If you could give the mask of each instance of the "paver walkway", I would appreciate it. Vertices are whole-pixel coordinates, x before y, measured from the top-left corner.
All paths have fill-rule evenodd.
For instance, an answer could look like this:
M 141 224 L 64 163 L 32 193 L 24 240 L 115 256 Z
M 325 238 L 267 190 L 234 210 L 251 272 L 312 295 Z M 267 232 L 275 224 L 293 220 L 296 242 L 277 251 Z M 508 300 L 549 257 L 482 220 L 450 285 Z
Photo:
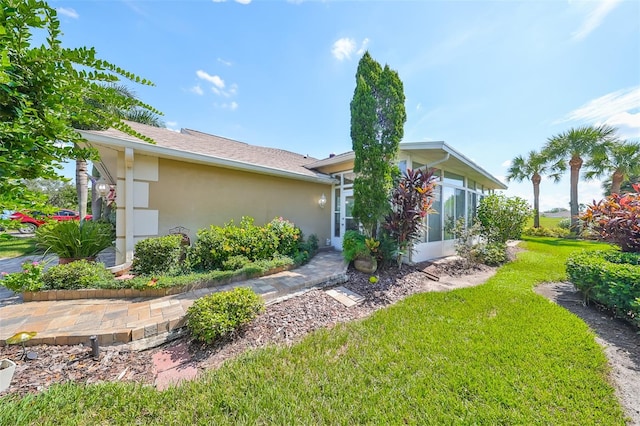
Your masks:
M 196 299 L 208 294 L 241 286 L 251 288 L 263 297 L 267 303 L 286 297 L 305 289 L 345 282 L 347 268 L 340 253 L 335 251 L 321 251 L 308 263 L 296 269 L 215 288 L 206 288 L 175 295 L 158 298 L 118 299 L 92 299 L 20 303 L 20 299 L 3 307 L 0 293 L 0 345 L 8 338 L 19 331 L 35 331 L 39 334 L 28 343 L 33 344 L 88 344 L 90 336 L 96 335 L 100 345 L 106 345 L 151 339 L 177 330 L 184 326 L 186 311 Z M 0 271 L 4 266 L 0 260 Z

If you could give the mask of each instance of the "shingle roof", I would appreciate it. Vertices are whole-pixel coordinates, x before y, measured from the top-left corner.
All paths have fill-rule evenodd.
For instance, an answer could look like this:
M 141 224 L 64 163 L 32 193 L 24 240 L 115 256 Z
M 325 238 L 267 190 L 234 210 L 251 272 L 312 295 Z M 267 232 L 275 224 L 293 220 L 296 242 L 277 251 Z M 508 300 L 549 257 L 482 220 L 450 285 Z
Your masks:
M 183 129 L 179 132 L 132 122 L 125 122 L 136 131 L 153 139 L 156 146 L 180 152 L 187 152 L 213 158 L 221 159 L 264 167 L 269 169 L 280 170 L 305 176 L 327 178 L 327 175 L 310 169 L 304 166 L 317 162 L 317 159 L 280 149 L 253 145 L 189 129 Z M 112 128 L 104 131 L 81 131 L 85 134 L 92 134 L 147 144 L 139 139 Z

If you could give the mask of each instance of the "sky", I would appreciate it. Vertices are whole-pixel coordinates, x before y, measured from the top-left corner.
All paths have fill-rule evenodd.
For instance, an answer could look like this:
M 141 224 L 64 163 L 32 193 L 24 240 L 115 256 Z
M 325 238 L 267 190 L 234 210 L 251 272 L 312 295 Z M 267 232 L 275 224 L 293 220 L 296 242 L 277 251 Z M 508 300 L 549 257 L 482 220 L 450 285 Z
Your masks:
M 152 88 L 127 82 L 139 98 L 163 112 L 163 119 L 169 129 L 189 128 L 253 144 L 280 148 L 318 158 L 351 150 L 349 105 L 354 92 L 357 63 L 367 49 L 373 58 L 397 71 L 404 85 L 407 116 L 403 142 L 444 141 L 504 182 L 511 159 L 542 147 L 548 138 L 577 126 L 606 124 L 616 127 L 621 139 L 640 139 L 640 0 L 578 1 L 574 0 L 502 1 L 424 1 L 198 0 L 183 1 L 159 0 L 50 0 L 60 19 L 63 44 L 68 47 L 94 47 L 99 57 L 156 83 Z M 557 184 L 545 179 L 541 185 L 541 210 L 569 206 L 569 176 Z M 600 181 L 579 182 L 579 201 L 584 204 L 603 197 Z M 532 200 L 531 182 L 510 183 L 506 194 Z M 72 177 L 71 166 L 64 169 Z

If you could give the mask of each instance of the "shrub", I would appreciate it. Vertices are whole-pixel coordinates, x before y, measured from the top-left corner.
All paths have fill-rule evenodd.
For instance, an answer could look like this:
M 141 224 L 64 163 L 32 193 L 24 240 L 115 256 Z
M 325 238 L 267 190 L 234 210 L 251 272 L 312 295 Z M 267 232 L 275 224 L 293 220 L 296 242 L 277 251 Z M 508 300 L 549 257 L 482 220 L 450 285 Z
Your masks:
M 201 270 L 221 269 L 225 261 L 231 257 L 241 255 L 252 261 L 271 258 L 277 253 L 287 256 L 296 257 L 301 233 L 292 223 L 279 217 L 262 227 L 255 226 L 251 217 L 243 217 L 239 226 L 235 226 L 232 221 L 222 227 L 212 226 L 207 230 L 197 231 L 198 238 L 193 248 L 189 250 L 188 259 L 190 264 L 194 267 Z
M 471 252 L 471 257 L 478 263 L 482 263 L 491 266 L 498 266 L 504 263 L 508 260 L 507 257 L 506 244 L 497 242 L 490 242 L 492 243 L 478 244 L 472 247 Z
M 296 228 L 294 224 L 280 217 L 274 219 L 265 226 L 266 230 L 274 236 L 277 242 L 276 250 L 279 254 L 287 256 L 294 256 L 298 251 L 298 243 L 302 238 L 300 229 Z M 317 236 L 316 238 L 316 244 L 317 242 Z
M 562 229 L 569 230 L 571 229 L 571 219 L 569 218 L 563 218 L 557 223 L 557 227 Z
M 240 287 L 229 291 L 214 293 L 196 300 L 192 306 L 188 308 L 186 316 L 187 326 L 195 339 L 209 344 L 221 337 L 229 334 L 253 320 L 264 308 L 264 301 L 252 289 Z
M 343 236 L 342 249 L 343 258 L 348 262 L 355 260 L 358 256 L 365 256 L 370 254 L 369 250 L 366 244 L 366 237 L 358 231 L 352 230 L 347 230 Z
M 570 234 L 570 230 L 568 229 L 558 227 L 550 228 L 538 227 L 540 228 L 528 227 L 523 230 L 522 234 L 530 236 L 546 237 L 559 238 L 567 238 Z
M 581 218 L 591 229 L 599 239 L 617 245 L 623 252 L 640 252 L 640 184 L 632 184 L 635 193 L 628 193 L 624 195 L 613 194 L 598 202 L 588 206 L 587 210 Z
M 75 259 L 90 258 L 94 257 L 103 250 L 113 245 L 113 239 L 111 227 L 108 223 L 89 221 L 68 221 L 54 222 L 46 224 L 37 229 L 36 234 L 37 244 L 48 252 L 52 252 L 63 258 L 71 258 Z
M 135 273 L 145 275 L 164 274 L 176 272 L 180 266 L 180 259 L 183 251 L 182 242 L 182 238 L 179 234 L 150 238 L 137 242 L 135 246 L 132 268 Z
M 477 210 L 477 218 L 482 226 L 482 234 L 488 241 L 505 243 L 510 239 L 519 239 L 527 221 L 531 214 L 531 209 L 524 199 L 517 197 L 507 197 L 501 194 L 492 194 L 482 199 Z
M 252 262 L 245 256 L 241 255 L 236 255 L 230 257 L 223 262 L 222 270 L 231 270 L 229 271 L 238 270 L 244 268 L 248 264 Z
M 306 241 L 303 238 L 302 234 L 300 234 L 300 240 L 297 248 L 297 252 L 294 256 L 294 263 L 297 265 L 301 265 L 305 263 L 317 253 L 318 249 L 318 239 L 315 234 L 311 234 Z
M 12 291 L 16 292 L 33 291 L 37 291 L 41 289 L 43 285 L 42 276 L 44 265 L 39 262 L 33 262 L 29 261 L 22 263 L 23 271 L 9 274 L 5 272 L 1 272 L 3 278 L 0 284 Z
M 43 274 L 43 290 L 59 290 L 63 289 L 68 290 L 90 288 L 107 288 L 111 287 L 114 280 L 113 276 L 102 263 L 96 263 L 85 260 L 79 260 L 67 264 L 57 265 L 50 268 Z
M 617 316 L 629 319 L 640 327 L 640 305 L 637 300 L 640 296 L 640 253 L 629 253 L 613 251 L 584 251 L 571 254 L 566 263 L 567 275 L 576 288 L 582 291 L 586 300 L 592 300 L 610 308 Z

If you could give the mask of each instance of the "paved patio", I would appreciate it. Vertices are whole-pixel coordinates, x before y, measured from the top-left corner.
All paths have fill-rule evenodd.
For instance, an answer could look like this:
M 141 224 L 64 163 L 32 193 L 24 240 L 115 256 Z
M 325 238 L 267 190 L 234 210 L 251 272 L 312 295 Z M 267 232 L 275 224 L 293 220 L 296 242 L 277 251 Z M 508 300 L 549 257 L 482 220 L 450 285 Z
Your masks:
M 346 266 L 339 251 L 321 251 L 307 264 L 292 270 L 215 288 L 201 289 L 181 294 L 158 298 L 118 299 L 93 299 L 33 302 L 23 303 L 20 296 L 0 287 L 0 346 L 9 337 L 20 331 L 35 331 L 39 334 L 28 343 L 33 344 L 88 344 L 90 336 L 96 335 L 100 345 L 134 342 L 144 345 L 144 341 L 157 340 L 176 332 L 184 326 L 186 312 L 196 299 L 208 294 L 241 286 L 250 287 L 270 303 L 308 289 L 346 282 Z M 18 270 L 25 258 L 19 259 L 0 260 L 0 271 L 12 272 L 9 268 L 17 266 Z

